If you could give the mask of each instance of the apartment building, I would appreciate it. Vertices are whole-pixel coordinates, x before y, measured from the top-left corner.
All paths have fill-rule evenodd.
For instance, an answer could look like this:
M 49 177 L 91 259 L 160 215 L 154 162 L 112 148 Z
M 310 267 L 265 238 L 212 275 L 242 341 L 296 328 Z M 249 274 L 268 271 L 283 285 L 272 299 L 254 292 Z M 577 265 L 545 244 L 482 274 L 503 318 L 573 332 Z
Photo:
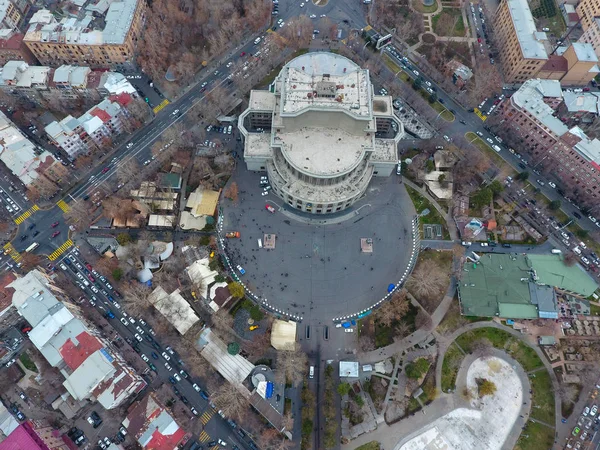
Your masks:
M 47 66 L 32 66 L 22 61 L 8 61 L 0 70 L 0 89 L 7 95 L 17 98 L 24 98 L 41 106 L 46 106 L 44 102 L 56 99 L 70 99 L 85 98 L 92 101 L 99 101 L 105 96 L 126 94 L 133 97 L 137 97 L 137 91 L 123 75 L 117 72 L 109 72 L 102 70 L 93 70 L 87 67 L 64 65 L 54 69 Z
M 494 19 L 494 26 L 500 55 L 503 65 L 505 81 L 509 83 L 520 83 L 533 78 L 560 80 L 562 84 L 574 86 L 588 84 L 600 71 L 598 65 L 599 61 L 592 45 L 585 42 L 579 42 L 562 49 L 551 55 L 551 47 L 545 32 L 538 31 L 527 0 L 503 0 L 499 6 Z
M 56 146 L 61 148 L 72 158 L 84 153 L 88 154 L 97 149 L 110 146 L 113 138 L 123 132 L 124 123 L 129 117 L 127 111 L 119 102 L 124 100 L 124 96 L 115 96 L 104 100 L 89 110 L 78 119 L 70 115 L 58 122 L 54 121 L 45 127 L 45 131 L 50 139 Z
M 11 29 L 0 29 L 0 65 L 3 65 L 12 60 L 18 60 L 26 62 L 29 64 L 34 64 L 37 62 L 35 58 L 23 41 L 24 36 L 22 33 L 18 33 Z
M 509 83 L 519 83 L 531 78 L 538 73 L 548 60 L 548 54 L 544 45 L 546 34 L 542 32 L 538 32 L 529 6 L 526 0 L 502 0 L 497 10 L 494 19 L 494 29 L 500 55 L 504 69 L 505 81 Z
M 518 151 L 526 155 L 530 166 L 543 170 L 555 178 L 557 186 L 569 196 L 578 198 L 580 203 L 592 207 L 598 204 L 600 184 L 600 140 L 590 139 L 578 125 L 570 128 L 557 117 L 557 111 L 564 101 L 560 83 L 554 80 L 533 79 L 526 81 L 523 85 L 500 109 L 506 124 L 520 140 Z
M 58 188 L 57 184 L 67 173 L 67 169 L 52 156 L 49 152 L 38 149 L 35 144 L 28 140 L 14 124 L 0 111 L 0 160 L 24 185 L 30 192 L 55 192 Z
M 64 301 L 58 297 L 62 291 L 53 285 L 49 277 L 36 269 L 12 282 L 9 286 L 15 289 L 12 302 L 14 307 L 32 327 L 29 336 L 30 341 L 40 352 L 51 366 L 57 368 L 65 379 L 63 383 L 64 390 L 62 394 L 63 399 L 72 398 L 78 405 L 85 406 L 84 400 L 96 401 L 106 409 L 114 409 L 121 405 L 130 397 L 143 389 L 147 384 L 113 347 L 111 342 L 100 335 L 99 331 L 84 319 L 77 305 Z
M 600 3 L 596 0 L 581 0 L 577 6 L 576 11 L 578 15 L 581 20 L 581 25 L 584 33 L 592 26 L 595 21 L 595 18 L 600 16 Z
M 585 32 L 583 33 L 579 39 L 579 42 L 583 42 L 588 43 L 592 46 L 596 54 L 596 55 L 600 57 L 600 17 L 594 17 L 591 21 Z
M 9 0 L 0 0 L 0 28 L 14 29 L 18 29 L 21 24 L 23 17 L 22 13 L 19 9 L 15 4 L 15 3 Z
M 112 68 L 118 70 L 126 70 L 135 65 L 136 46 L 141 34 L 144 20 L 145 0 L 116 0 L 112 2 L 98 2 L 85 8 L 74 2 L 69 5 L 69 11 L 76 11 L 76 15 L 63 18 L 59 22 L 50 11 L 43 9 L 36 12 L 31 19 L 24 40 L 28 47 L 41 64 L 56 67 L 64 64 L 89 66 L 93 68 Z

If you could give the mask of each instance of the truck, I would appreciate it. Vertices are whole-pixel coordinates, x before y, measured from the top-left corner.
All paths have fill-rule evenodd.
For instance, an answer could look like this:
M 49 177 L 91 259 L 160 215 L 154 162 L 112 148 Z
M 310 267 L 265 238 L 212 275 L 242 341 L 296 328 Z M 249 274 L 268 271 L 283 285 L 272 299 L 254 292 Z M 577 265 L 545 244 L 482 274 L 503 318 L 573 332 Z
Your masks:
M 239 238 L 240 236 L 240 232 L 238 231 L 230 231 L 232 232 L 228 232 L 225 234 L 226 238 Z

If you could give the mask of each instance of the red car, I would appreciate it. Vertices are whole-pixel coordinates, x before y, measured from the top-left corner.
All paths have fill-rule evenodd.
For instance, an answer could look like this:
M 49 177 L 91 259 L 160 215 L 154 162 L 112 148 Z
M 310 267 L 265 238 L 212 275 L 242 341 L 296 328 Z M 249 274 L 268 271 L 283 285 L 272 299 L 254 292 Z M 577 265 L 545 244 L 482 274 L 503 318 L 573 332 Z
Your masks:
M 88 279 L 92 282 L 95 282 L 95 278 L 91 275 L 88 275 Z
M 275 208 L 270 205 L 265 205 L 265 207 L 269 212 L 274 213 L 275 213 Z
M 246 52 L 241 52 L 240 56 L 242 57 L 246 55 Z
M 206 87 L 202 87 L 204 88 L 201 88 L 200 92 L 202 93 L 206 91 Z
M 478 40 L 478 43 L 481 43 L 481 38 L 476 39 Z
M 52 224 L 51 227 L 54 228 L 58 226 L 59 224 L 59 222 L 56 222 Z
M 108 172 L 110 169 L 109 167 L 105 167 L 102 171 L 103 174 Z
M 85 266 L 89 271 L 92 271 L 93 269 L 93 267 L 88 263 L 86 263 Z
M 55 231 L 54 233 L 52 233 L 51 237 L 53 238 L 59 235 L 60 234 L 60 230 Z

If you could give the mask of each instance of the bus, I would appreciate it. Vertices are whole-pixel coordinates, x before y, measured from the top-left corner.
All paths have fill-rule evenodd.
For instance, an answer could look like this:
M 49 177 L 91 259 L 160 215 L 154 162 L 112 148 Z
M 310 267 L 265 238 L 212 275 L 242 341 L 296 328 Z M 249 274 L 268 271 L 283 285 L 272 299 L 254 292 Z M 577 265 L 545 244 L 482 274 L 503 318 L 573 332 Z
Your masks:
M 34 251 L 39 245 L 40 244 L 35 242 L 30 245 L 30 246 L 26 248 L 25 252 L 29 253 L 30 252 Z

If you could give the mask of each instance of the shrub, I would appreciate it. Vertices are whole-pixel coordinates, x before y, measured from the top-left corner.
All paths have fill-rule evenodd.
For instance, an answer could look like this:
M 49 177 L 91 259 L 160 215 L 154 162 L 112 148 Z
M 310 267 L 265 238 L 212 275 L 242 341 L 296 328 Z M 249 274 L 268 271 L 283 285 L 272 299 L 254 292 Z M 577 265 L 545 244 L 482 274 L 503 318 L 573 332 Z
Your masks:
M 117 281 L 119 281 L 122 279 L 123 275 L 123 270 L 119 268 L 115 268 L 112 272 L 112 274 L 113 278 Z

